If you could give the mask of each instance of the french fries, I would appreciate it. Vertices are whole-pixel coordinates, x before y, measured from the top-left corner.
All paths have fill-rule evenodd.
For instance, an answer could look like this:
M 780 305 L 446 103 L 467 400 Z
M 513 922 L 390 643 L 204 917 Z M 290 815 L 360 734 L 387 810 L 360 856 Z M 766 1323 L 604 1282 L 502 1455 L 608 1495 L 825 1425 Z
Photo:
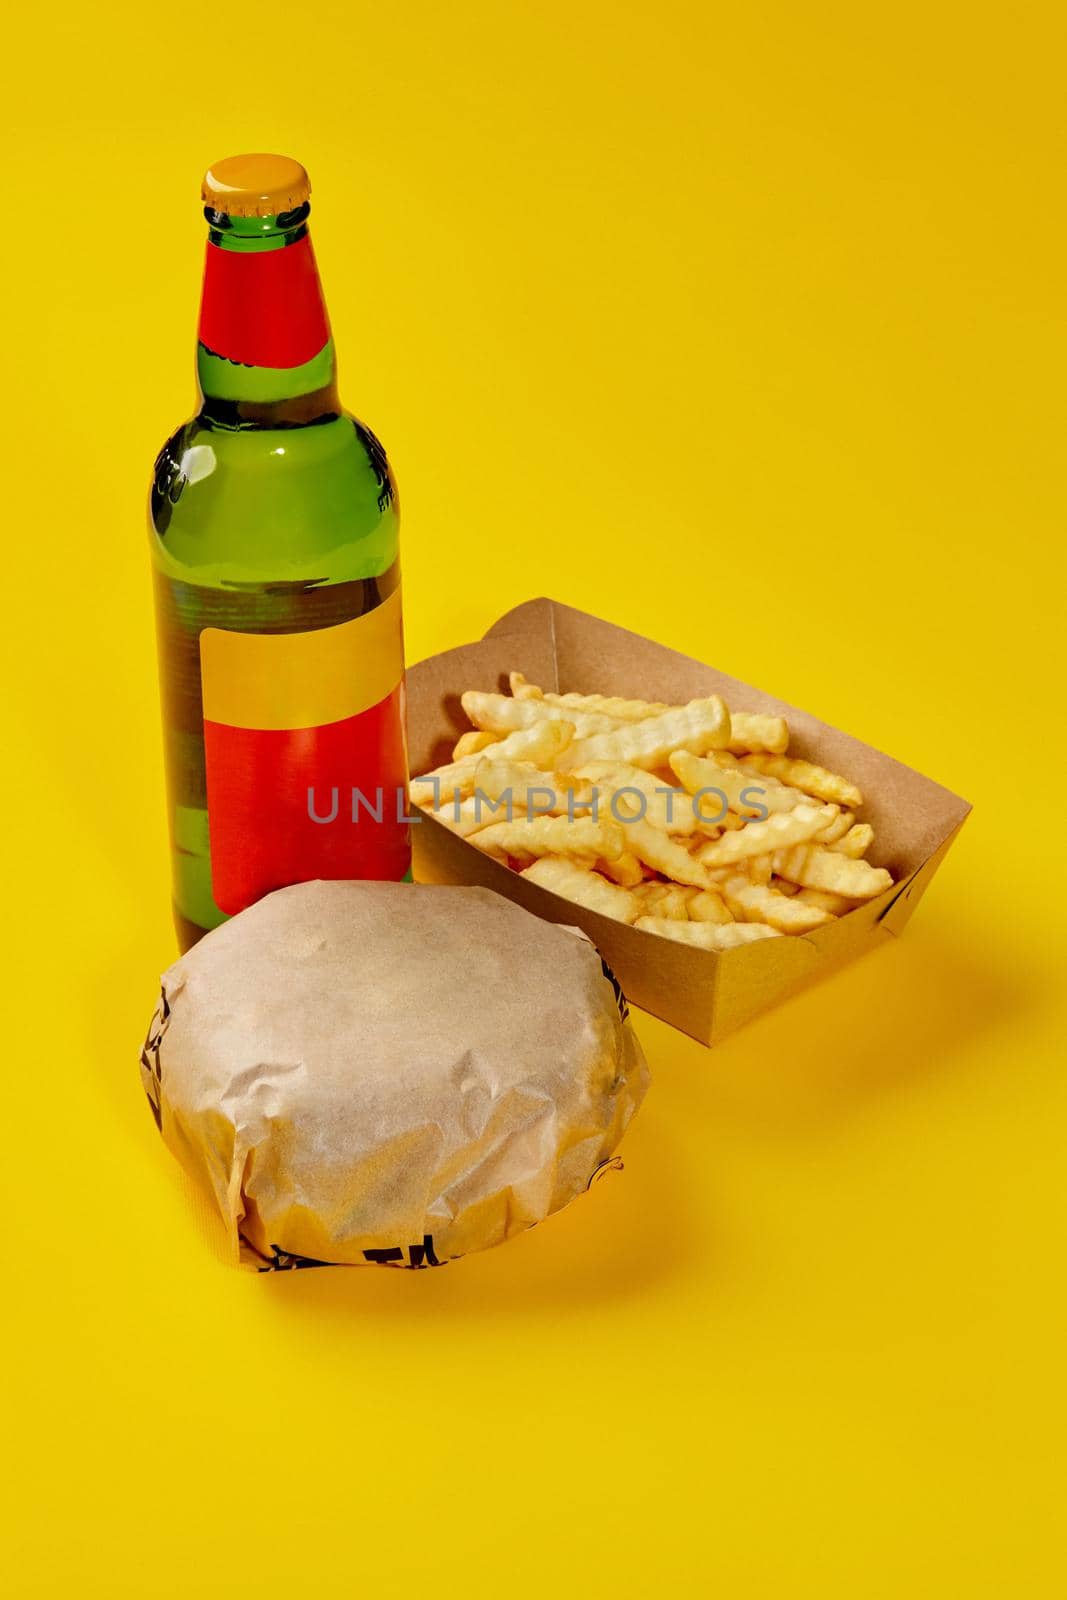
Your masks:
M 729 810 L 743 817 L 759 818 L 762 813 L 791 811 L 808 799 L 802 790 L 789 787 L 770 777 L 758 776 L 746 771 L 736 760 L 722 752 L 715 752 L 709 757 L 698 757 L 685 750 L 673 752 L 669 759 L 670 768 L 691 795 L 702 795 L 699 810 L 710 820 L 719 817 L 723 795 Z
M 576 725 L 577 739 L 559 758 L 569 769 L 593 761 L 624 761 L 648 771 L 662 765 L 675 750 L 683 748 L 700 755 L 712 747 L 725 747 L 730 735 L 729 713 L 719 696 L 711 696 L 639 722 L 616 724 L 614 730 L 584 737 Z
M 844 778 L 817 765 L 804 760 L 798 760 L 785 755 L 754 753 L 744 757 L 744 765 L 752 771 L 776 778 L 820 800 L 856 809 L 863 805 L 863 797 L 859 788 Z
M 818 844 L 776 851 L 773 864 L 776 873 L 806 888 L 824 890 L 853 899 L 869 899 L 892 885 L 892 877 L 885 869 L 874 868 L 864 860 L 853 860 L 830 848 Z
M 756 713 L 733 712 L 730 717 L 731 729 L 728 747 L 734 753 L 755 752 L 784 753 L 788 745 L 789 736 L 787 723 L 784 718 Z
M 541 813 L 574 815 L 587 809 L 592 795 L 592 784 L 561 779 L 556 775 L 546 773 L 532 763 L 484 758 L 478 762 L 474 776 L 475 790 L 493 801 L 511 802 L 511 813 L 529 816 Z M 490 816 L 486 820 L 501 820 Z
M 854 820 L 852 813 L 839 811 L 834 805 L 834 814 L 830 822 L 815 835 L 816 842 L 829 845 L 843 839 L 851 827 Z
M 579 905 L 626 923 L 633 923 L 639 914 L 640 903 L 631 892 L 608 882 L 597 873 L 558 856 L 544 856 L 523 871 L 523 877 Z
M 520 673 L 510 673 L 509 678 L 513 695 L 522 698 L 539 698 L 548 703 L 565 709 L 604 715 L 622 721 L 641 721 L 653 716 L 658 716 L 674 708 L 670 704 L 594 694 L 568 693 L 564 694 L 546 693 L 536 686 L 531 684 Z M 751 746 L 750 748 L 766 748 L 763 746 Z
M 508 736 L 420 777 L 411 779 L 409 793 L 415 805 L 437 807 L 442 797 L 450 798 L 456 788 L 463 795 L 473 793 L 476 769 L 481 758 L 523 760 L 544 768 L 550 768 L 561 750 L 573 740 L 574 725 L 565 721 L 544 721 L 525 729 L 517 730 Z
M 518 699 L 529 698 L 542 698 L 542 690 L 529 682 L 521 672 L 513 671 L 509 675 L 509 685 L 512 696 Z
M 731 712 L 715 694 L 680 705 L 600 693 L 548 693 L 516 671 L 509 674 L 510 695 L 468 690 L 461 701 L 474 727 L 457 739 L 451 762 L 411 780 L 411 800 L 451 830 L 547 892 L 648 933 L 716 952 L 769 937 L 806 936 L 892 886 L 892 874 L 865 859 L 875 839 L 872 827 L 854 816 L 863 794 L 848 778 L 787 753 L 790 732 L 784 718 L 753 712 Z
M 689 836 L 700 830 L 701 824 L 687 792 L 671 783 L 662 782 L 651 773 L 623 762 L 593 761 L 570 771 L 570 778 L 591 784 L 610 810 L 612 796 L 621 796 L 635 805 L 643 814 L 649 823 L 667 833 Z
M 498 735 L 486 730 L 470 730 L 461 735 L 453 750 L 452 757 L 453 762 L 458 762 L 469 756 L 480 752 L 496 741 Z
M 771 853 L 746 858 L 742 864 L 745 869 L 750 883 L 761 886 L 769 885 L 773 873 L 772 858 Z
M 810 840 L 833 816 L 831 808 L 805 804 L 788 813 L 773 814 L 764 820 L 750 822 L 743 829 L 727 833 L 702 847 L 698 853 L 698 860 L 707 867 L 725 866 L 746 858 L 777 851 Z
M 472 795 L 478 761 L 477 756 L 469 756 L 447 764 L 419 778 L 411 778 L 409 785 L 410 798 L 417 806 L 428 806 L 435 811 L 455 799 Z
M 863 858 L 873 843 L 874 837 L 873 828 L 868 824 L 853 824 L 843 836 L 832 842 L 832 848 L 839 853 L 856 860 Z
M 518 699 L 500 694 L 469 691 L 460 696 L 464 711 L 476 729 L 492 731 L 501 735 L 551 720 L 564 720 L 571 723 L 578 738 L 585 739 L 598 734 L 612 734 L 622 725 L 615 719 L 594 713 L 570 712 L 536 697 Z
M 624 818 L 626 844 L 641 861 L 677 884 L 688 885 L 701 889 L 709 887 L 710 882 L 705 866 L 679 843 L 642 818 Z
M 618 823 L 594 822 L 590 819 L 540 815 L 534 817 L 491 823 L 468 836 L 479 848 L 501 860 L 513 859 L 530 862 L 537 856 L 568 855 L 590 865 L 598 859 L 612 860 L 624 854 L 625 842 L 622 828 Z
M 843 896 L 826 891 L 809 888 L 801 888 L 785 879 L 776 878 L 772 881 L 781 893 L 794 896 L 803 903 L 816 907 L 837 917 L 852 909 L 856 903 Z
M 701 891 L 689 886 L 685 886 L 660 880 L 646 882 L 634 891 L 640 900 L 641 914 L 686 921 L 690 915 L 689 907 L 698 899 Z
M 451 798 L 444 798 L 434 812 L 435 818 L 461 837 L 467 837 L 485 827 L 492 819 L 492 813 L 487 804 L 473 794 L 462 798 L 455 792 Z
M 645 876 L 641 861 L 632 852 L 624 850 L 623 854 L 613 860 L 600 859 L 596 863 L 596 869 L 613 882 L 627 888 L 637 887 L 645 882 Z
M 779 893 L 768 886 L 753 884 L 747 876 L 738 875 L 727 880 L 720 886 L 723 898 L 735 920 L 766 924 L 783 933 L 806 933 L 832 919 L 828 912 Z
M 546 692 L 527 681 L 522 673 L 512 672 L 509 676 L 512 695 L 517 698 L 535 698 L 567 710 L 603 715 L 623 721 L 636 722 L 683 709 L 679 705 L 597 694 L 559 693 Z M 758 713 L 732 712 L 730 718 L 730 733 L 727 748 L 736 753 L 755 752 L 784 753 L 788 746 L 788 728 L 784 718 Z
M 687 912 L 689 920 L 724 924 L 734 920 L 730 910 L 720 894 L 714 888 L 699 892 L 688 901 Z

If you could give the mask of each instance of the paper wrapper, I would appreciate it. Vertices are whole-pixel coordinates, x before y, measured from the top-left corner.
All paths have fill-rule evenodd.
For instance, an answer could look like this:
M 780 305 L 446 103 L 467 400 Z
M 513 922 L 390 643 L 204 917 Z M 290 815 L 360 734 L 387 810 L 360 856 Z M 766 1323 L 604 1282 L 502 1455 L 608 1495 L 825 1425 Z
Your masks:
M 790 750 L 858 781 L 867 800 L 860 815 L 873 824 L 876 839 L 868 859 L 892 871 L 894 886 L 857 909 L 801 937 L 767 939 L 719 953 L 687 947 L 575 905 L 493 859 L 427 813 L 412 831 L 416 877 L 427 883 L 479 883 L 507 895 L 544 918 L 580 925 L 598 945 L 633 1002 L 706 1044 L 712 1044 L 754 1016 L 901 932 L 971 809 L 967 801 L 857 739 L 778 698 L 650 640 L 544 597 L 522 604 L 499 619 L 480 642 L 458 647 L 414 665 L 407 673 L 408 728 L 411 772 L 424 773 L 448 758 L 457 736 L 469 726 L 458 699 L 464 690 L 506 690 L 509 670 L 520 670 L 546 690 L 592 692 L 675 703 L 717 692 L 731 709 L 784 715 L 791 731 Z
M 611 1156 L 647 1088 L 648 1072 L 621 991 L 591 941 L 577 929 L 546 923 L 489 890 L 381 883 L 315 882 L 277 891 L 207 936 L 168 970 L 141 1059 L 142 1081 L 165 1142 L 187 1170 L 212 1191 L 242 1261 L 261 1270 L 323 1264 L 435 1265 L 505 1240 L 540 1222 L 586 1189 Z

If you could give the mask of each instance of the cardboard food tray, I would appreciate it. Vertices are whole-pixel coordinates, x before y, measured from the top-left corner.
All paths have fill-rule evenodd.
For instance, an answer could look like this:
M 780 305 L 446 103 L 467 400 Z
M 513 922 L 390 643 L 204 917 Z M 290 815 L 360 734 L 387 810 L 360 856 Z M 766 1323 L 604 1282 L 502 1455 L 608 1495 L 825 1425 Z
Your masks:
M 866 798 L 860 816 L 875 828 L 871 863 L 889 868 L 896 882 L 880 896 L 807 935 L 767 939 L 718 953 L 690 947 L 633 928 L 558 897 L 489 857 L 425 813 L 413 829 L 416 877 L 421 881 L 480 884 L 504 894 L 543 918 L 582 927 L 596 943 L 632 1002 L 709 1046 L 760 1012 L 901 932 L 971 809 L 966 801 L 880 752 L 783 701 L 643 637 L 543 597 L 518 606 L 495 622 L 481 641 L 436 655 L 408 669 L 407 682 L 411 773 L 420 774 L 448 760 L 456 739 L 469 725 L 458 700 L 462 691 L 506 689 L 506 673 L 516 669 L 547 690 L 611 694 L 676 703 L 717 692 L 732 710 L 761 711 L 786 716 L 790 729 L 790 754 L 811 759 L 858 782 Z

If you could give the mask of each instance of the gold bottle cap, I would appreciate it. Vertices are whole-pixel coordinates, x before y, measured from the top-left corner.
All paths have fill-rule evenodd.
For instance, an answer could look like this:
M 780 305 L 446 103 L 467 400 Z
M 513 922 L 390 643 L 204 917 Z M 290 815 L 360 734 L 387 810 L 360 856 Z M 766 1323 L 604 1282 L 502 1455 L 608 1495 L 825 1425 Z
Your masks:
M 310 199 L 311 187 L 307 172 L 301 164 L 289 157 L 273 154 L 255 153 L 229 157 L 213 164 L 204 175 L 201 191 L 201 199 L 215 210 L 233 216 L 271 216 L 294 210 Z

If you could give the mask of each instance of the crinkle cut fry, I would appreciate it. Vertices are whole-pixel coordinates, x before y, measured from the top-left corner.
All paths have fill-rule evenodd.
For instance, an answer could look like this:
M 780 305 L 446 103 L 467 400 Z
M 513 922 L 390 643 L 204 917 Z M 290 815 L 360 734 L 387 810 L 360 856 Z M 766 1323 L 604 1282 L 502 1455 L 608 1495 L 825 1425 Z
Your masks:
M 736 920 L 767 924 L 784 934 L 805 934 L 833 919 L 828 912 L 780 893 L 770 887 L 753 884 L 745 875 L 739 874 L 720 885 L 721 894 Z
M 688 703 L 683 709 L 635 723 L 622 723 L 614 731 L 587 738 L 579 736 L 567 750 L 560 764 L 572 769 L 592 761 L 622 761 L 649 770 L 662 766 L 671 752 L 683 747 L 699 755 L 710 748 L 724 746 L 729 736 L 729 714 L 718 695 Z
M 803 842 L 810 838 L 832 818 L 830 807 L 818 807 L 810 804 L 798 807 L 793 811 L 774 814 L 761 821 L 748 823 L 739 831 L 724 834 L 718 839 L 711 841 L 698 852 L 698 859 L 708 868 L 716 868 L 753 856 L 759 856 Z
M 611 733 L 626 725 L 607 717 L 577 712 L 570 713 L 540 698 L 518 698 L 501 694 L 478 691 L 467 691 L 461 697 L 462 708 L 475 728 L 503 734 L 531 727 L 540 722 L 557 720 L 570 722 L 578 738 L 587 738 L 597 734 Z
M 750 769 L 775 778 L 820 800 L 856 810 L 863 804 L 863 794 L 857 786 L 841 776 L 810 762 L 785 755 L 754 753 L 743 758 L 743 764 Z
M 788 726 L 784 718 L 761 713 L 732 712 L 731 717 L 731 731 L 729 749 L 734 752 L 755 752 L 784 753 L 788 746 L 789 736 Z
M 559 856 L 543 856 L 523 871 L 522 876 L 574 903 L 626 923 L 633 923 L 639 913 L 640 903 L 628 889 L 607 882 L 594 871 Z
M 852 860 L 829 847 L 810 843 L 776 851 L 773 864 L 775 873 L 805 887 L 842 895 L 853 900 L 870 899 L 892 885 L 893 879 L 887 870 L 873 867 L 865 861 Z
M 625 842 L 622 826 L 614 823 L 594 822 L 590 818 L 541 815 L 529 820 L 523 819 L 493 823 L 469 836 L 471 843 L 499 859 L 559 855 L 580 856 L 590 864 L 597 859 L 612 860 L 623 854 Z

